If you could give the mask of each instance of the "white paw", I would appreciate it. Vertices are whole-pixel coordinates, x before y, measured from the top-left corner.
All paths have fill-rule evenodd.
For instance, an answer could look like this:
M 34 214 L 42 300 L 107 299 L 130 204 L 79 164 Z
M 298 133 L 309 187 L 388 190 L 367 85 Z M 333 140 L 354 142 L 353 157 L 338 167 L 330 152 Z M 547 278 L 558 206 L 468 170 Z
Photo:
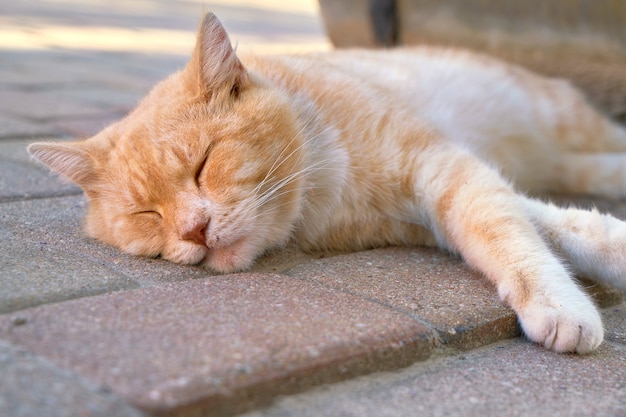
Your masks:
M 543 345 L 548 349 L 558 352 L 575 352 L 581 354 L 590 353 L 602 343 L 604 332 L 600 315 L 590 300 L 582 292 L 578 298 L 566 300 L 560 300 L 556 297 L 541 296 L 531 302 L 517 314 L 524 331 L 528 338 Z

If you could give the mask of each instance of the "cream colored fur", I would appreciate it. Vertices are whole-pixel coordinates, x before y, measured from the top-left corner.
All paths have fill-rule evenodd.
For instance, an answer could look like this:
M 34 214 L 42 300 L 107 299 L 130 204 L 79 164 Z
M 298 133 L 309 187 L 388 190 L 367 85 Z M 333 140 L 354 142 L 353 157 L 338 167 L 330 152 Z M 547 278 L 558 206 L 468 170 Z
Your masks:
M 158 84 L 130 115 L 88 140 L 70 143 L 37 143 L 28 148 L 35 158 L 82 186 L 90 202 L 85 225 L 88 234 L 132 254 L 161 257 L 184 264 L 202 263 L 220 272 L 244 270 L 268 249 L 285 244 L 292 237 L 305 250 L 358 250 L 389 245 L 432 245 L 457 253 L 494 283 L 501 298 L 514 308 L 528 337 L 556 351 L 590 352 L 603 341 L 601 318 L 589 297 L 574 283 L 573 272 L 626 290 L 626 224 L 608 215 L 574 209 L 561 209 L 515 192 L 512 183 L 521 191 L 559 191 L 589 193 L 611 198 L 626 198 L 626 132 L 594 111 L 568 83 L 541 77 L 489 57 L 458 50 L 425 47 L 387 51 L 341 51 L 305 56 L 237 57 L 220 22 L 208 14 L 199 31 L 197 46 L 187 67 Z

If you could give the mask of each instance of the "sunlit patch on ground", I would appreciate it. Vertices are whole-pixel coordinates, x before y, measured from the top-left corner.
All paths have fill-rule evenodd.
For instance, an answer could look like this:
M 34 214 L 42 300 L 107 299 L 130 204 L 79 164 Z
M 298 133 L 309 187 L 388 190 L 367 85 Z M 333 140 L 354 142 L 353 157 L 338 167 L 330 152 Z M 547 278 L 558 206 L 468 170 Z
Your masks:
M 214 11 L 224 23 L 240 51 L 254 51 L 266 53 L 295 52 L 304 52 L 329 49 L 330 45 L 325 36 L 319 15 L 317 0 L 226 0 L 206 2 L 199 0 L 189 2 L 185 9 L 170 9 L 167 3 L 148 0 L 133 2 L 133 13 L 144 16 L 145 25 L 137 24 L 122 26 L 115 24 L 108 25 L 106 18 L 101 21 L 89 14 L 93 10 L 103 11 L 109 6 L 114 14 L 116 7 L 103 0 L 39 0 L 45 10 L 58 10 L 57 16 L 43 13 L 36 15 L 19 13 L 19 2 L 15 7 L 17 11 L 0 17 L 0 50 L 37 50 L 68 49 L 117 52 L 132 52 L 188 55 L 195 38 L 195 26 L 204 12 Z M 64 20 L 62 10 L 71 7 L 85 8 L 84 20 Z M 297 33 L 284 28 L 299 26 Z M 242 15 L 241 10 L 248 11 Z M 238 10 L 236 14 L 231 11 Z

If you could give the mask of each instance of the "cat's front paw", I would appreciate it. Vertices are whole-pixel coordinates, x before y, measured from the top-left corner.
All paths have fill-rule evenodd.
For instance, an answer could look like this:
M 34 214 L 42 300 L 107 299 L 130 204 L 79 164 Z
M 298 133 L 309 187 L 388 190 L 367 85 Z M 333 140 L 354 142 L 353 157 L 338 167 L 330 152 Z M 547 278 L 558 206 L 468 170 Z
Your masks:
M 517 312 L 522 328 L 529 339 L 557 352 L 573 352 L 584 354 L 591 352 L 602 343 L 604 332 L 600 315 L 595 306 L 581 293 L 577 300 L 560 300 L 556 297 L 541 296 L 531 302 L 524 308 Z

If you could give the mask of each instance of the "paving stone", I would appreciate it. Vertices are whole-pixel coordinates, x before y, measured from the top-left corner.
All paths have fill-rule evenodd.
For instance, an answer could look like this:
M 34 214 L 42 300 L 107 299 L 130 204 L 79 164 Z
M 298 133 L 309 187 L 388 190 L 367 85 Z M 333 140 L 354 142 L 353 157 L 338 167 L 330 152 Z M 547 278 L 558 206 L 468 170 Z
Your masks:
M 9 161 L 38 168 L 38 165 L 31 160 L 31 158 L 26 149 L 29 144 L 41 139 L 27 138 L 25 139 L 5 139 L 0 141 L 0 161 Z M 53 140 L 60 140 L 56 138 Z
M 155 413 L 173 413 L 179 409 L 180 415 L 203 411 L 213 415 L 232 412 L 268 402 L 274 396 L 301 390 L 310 386 L 380 370 L 400 367 L 428 357 L 434 345 L 432 332 L 404 314 L 350 295 L 284 276 L 264 274 L 238 274 L 119 292 L 39 307 L 19 312 L 19 322 L 11 315 L 0 316 L 0 338 L 23 348 L 111 390 L 137 407 Z
M 299 249 L 295 242 L 289 242 L 285 247 L 276 249 L 269 252 L 257 259 L 251 269 L 256 272 L 281 273 L 301 264 L 307 263 L 313 259 L 319 259 L 330 255 L 326 254 L 306 253 Z
M 605 339 L 615 341 L 626 345 L 626 302 L 607 308 L 602 311 L 603 321 L 605 328 Z
M 102 86 L 139 93 L 144 92 L 158 80 L 182 66 L 188 57 L 167 55 L 155 56 L 138 53 L 112 53 L 92 51 L 74 51 L 65 49 L 42 51 L 1 51 L 2 57 L 6 62 L 0 62 L 0 75 L 4 75 L 0 82 L 0 88 L 6 91 L 38 92 L 72 90 L 82 87 L 93 87 Z M 185 54 L 191 51 L 193 45 L 191 44 Z
M 126 113 L 137 105 L 139 101 L 147 91 L 137 92 L 122 88 L 112 88 L 111 86 L 103 84 L 88 84 L 72 88 L 66 87 L 61 89 L 56 93 L 59 98 L 63 100 L 83 100 L 100 107 L 108 111 L 120 113 Z
M 3 71 L 0 64 L 0 74 L 7 73 L 7 78 L 3 78 L 0 87 L 4 87 L 0 96 L 0 138 L 67 135 L 75 137 L 91 136 L 110 123 L 123 117 L 151 89 L 154 84 L 175 69 L 182 67 L 186 58 L 178 57 L 152 57 L 141 54 L 72 54 L 64 51 L 41 53 L 33 58 L 28 55 L 20 60 L 32 64 L 34 68 L 22 62 L 22 68 L 9 67 Z
M 60 130 L 47 123 L 37 122 L 14 116 L 11 116 L 0 113 L 0 139 L 9 139 L 26 137 L 35 138 L 33 137 L 55 136 L 59 134 Z M 3 140 L 0 144 L 0 149 L 4 142 Z M 0 95 L 2 95 L 1 90 Z
M 311 280 L 333 288 L 355 294 L 369 300 L 373 300 L 404 312 L 435 327 L 440 333 L 443 342 L 459 348 L 467 349 L 518 335 L 519 329 L 514 312 L 500 301 L 494 288 L 479 274 L 465 266 L 462 262 L 438 250 L 423 248 L 385 248 L 312 261 L 285 271 L 285 274 L 305 280 Z
M 81 192 L 77 186 L 62 181 L 57 177 L 51 175 L 42 168 L 38 168 L 28 160 L 28 156 L 25 148 L 20 148 L 20 155 L 5 155 L 10 153 L 10 148 L 12 144 L 2 140 L 0 143 L 0 202 L 35 197 L 39 198 L 47 196 L 74 195 Z
M 5 90 L 2 94 L 2 99 L 0 102 L 0 113 L 17 116 L 31 120 L 51 120 L 65 117 L 78 118 L 82 116 L 98 115 L 102 113 L 101 109 L 97 107 L 81 101 L 59 100 L 55 97 L 53 92 L 27 91 L 19 91 Z
M 102 114 L 94 117 L 85 117 L 77 119 L 63 119 L 53 122 L 52 125 L 57 129 L 68 135 L 72 138 L 78 140 L 85 139 L 94 135 L 110 124 L 119 120 L 124 117 L 128 110 L 117 106 L 112 106 L 111 113 Z
M 20 164 L 7 161 L 0 160 L 0 202 L 5 201 L 16 200 L 22 198 L 76 194 L 80 192 L 78 188 L 69 184 L 65 184 L 38 169 Z
M 470 417 L 489 416 L 547 417 L 558 416 L 622 416 L 626 407 L 626 349 L 623 345 L 603 344 L 595 354 L 584 356 L 555 354 L 518 338 L 510 341 L 501 342 L 464 354 L 421 363 L 395 373 L 371 375 L 354 380 L 325 386 L 306 393 L 282 398 L 268 409 L 247 413 L 241 417 L 336 417 L 410 417 L 424 415 L 435 417 L 462 416 Z
M 0 215 L 0 240 L 4 243 L 0 253 L 0 314 L 38 305 L 66 300 L 110 291 L 137 287 L 136 283 L 126 276 L 115 272 L 108 267 L 93 263 L 79 257 L 71 257 L 55 248 L 56 244 L 40 239 L 25 239 L 21 236 L 16 236 L 5 228 L 3 224 L 6 220 L 4 212 Z
M 520 330 L 513 311 L 499 301 L 494 287 L 479 274 L 469 268 L 461 261 L 435 249 L 419 248 L 387 248 L 315 260 L 284 271 L 288 275 L 303 279 L 308 279 L 397 308 L 430 324 L 440 331 L 444 342 L 463 349 L 471 348 L 518 335 Z M 581 279 L 582 285 L 594 299 L 600 308 L 618 304 L 624 300 L 624 294 L 619 290 Z M 619 203 L 606 202 L 605 206 L 614 209 Z
M 0 342 L 0 406 L 0 415 L 7 417 L 32 417 L 36 416 L 57 417 L 80 416 L 99 417 L 140 417 L 145 415 L 124 403 L 120 398 L 100 387 L 53 365 L 40 357 L 34 356 L 23 350 L 6 343 Z
M 40 91 L 51 86 L 75 86 L 93 82 L 96 77 L 106 77 L 106 70 L 99 74 L 94 72 L 94 62 L 98 56 L 93 53 L 84 51 L 80 52 L 73 52 L 66 49 L 58 49 L 53 51 L 10 50 L 1 52 L 3 59 L 0 63 L 0 72 L 4 76 L 0 81 L 0 86 L 6 90 L 27 91 Z
M 133 93 L 142 98 L 159 81 L 178 70 L 183 69 L 188 60 L 193 47 L 193 39 L 187 48 L 180 51 L 181 55 L 157 55 L 134 53 L 103 54 L 99 56 L 100 60 L 99 67 L 104 67 L 109 69 L 109 76 L 112 72 L 115 76 L 115 79 L 110 81 L 108 85 L 116 87 L 120 91 L 125 91 Z M 93 71 L 100 71 L 96 66 Z

